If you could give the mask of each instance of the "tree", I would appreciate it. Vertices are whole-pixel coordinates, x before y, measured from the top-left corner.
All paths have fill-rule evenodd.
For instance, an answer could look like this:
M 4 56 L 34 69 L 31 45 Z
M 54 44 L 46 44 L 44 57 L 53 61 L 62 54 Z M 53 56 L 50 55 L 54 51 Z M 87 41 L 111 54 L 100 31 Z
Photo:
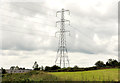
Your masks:
M 20 67 L 19 70 L 25 70 L 25 68 Z
M 45 71 L 47 71 L 51 70 L 51 67 L 47 66 L 45 67 Z
M 35 60 L 34 66 L 33 64 L 33 69 L 36 70 L 40 70 L 39 66 Z
M 119 66 L 119 62 L 117 60 L 113 60 L 112 65 L 114 67 L 118 67 Z
M 42 65 L 41 68 L 42 72 L 44 69 Z
M 108 59 L 107 63 L 106 61 L 106 66 L 114 67 L 118 67 L 119 66 L 119 62 L 116 60 L 112 59 Z
M 10 70 L 14 70 L 15 68 L 15 66 L 11 66 L 10 69 Z
M 80 68 L 76 65 L 72 68 L 76 69 Z
M 1 67 L 1 71 L 3 72 L 0 73 L 5 74 L 6 74 L 6 70 Z
M 19 67 L 17 66 L 16 65 L 15 70 L 19 70 Z
M 106 61 L 106 66 L 112 66 L 112 62 L 113 60 L 112 59 L 108 59 L 107 63 Z
M 120 67 L 120 62 L 118 62 L 118 66 Z
M 96 67 L 104 67 L 105 65 L 103 61 L 98 61 L 95 63 Z
M 51 70 L 55 70 L 60 69 L 60 67 L 56 65 L 53 65 L 51 68 Z

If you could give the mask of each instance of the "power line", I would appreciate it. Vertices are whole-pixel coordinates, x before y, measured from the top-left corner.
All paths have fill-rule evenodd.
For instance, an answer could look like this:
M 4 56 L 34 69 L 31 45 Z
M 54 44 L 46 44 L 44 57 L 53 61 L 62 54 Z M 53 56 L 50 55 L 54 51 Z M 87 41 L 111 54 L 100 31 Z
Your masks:
M 78 31 L 76 32 L 81 32 L 84 37 L 85 35 L 86 39 L 81 39 L 84 41 L 85 45 L 87 45 L 89 47 L 93 47 L 94 46 L 90 43 L 89 45 L 86 41 L 92 41 L 90 40 L 94 38 L 89 39 L 91 38 L 87 36 L 89 35 L 87 35 L 79 30 L 78 28 L 71 26 L 71 27 L 76 29 L 72 29 Z M 87 48 L 89 50 L 95 52 L 93 49 Z M 86 42 L 86 43 L 85 44 L 85 42 Z M 93 46 L 91 46 L 91 45 L 92 45 Z
M 0 8 L 0 9 L 4 9 L 2 10 L 9 12 L 7 11 L 11 12 L 13 10 L 5 8 Z M 40 18 L 41 19 L 43 17 L 33 17 L 36 18 Z M 48 15 L 46 16 L 50 16 L 52 15 Z M 24 14 L 24 13 L 25 12 L 21 13 Z M 52 17 L 53 19 L 53 16 Z
M 87 38 L 83 39 L 81 39 L 85 42 L 86 42 L 86 44 L 88 47 L 92 47 L 93 45 L 92 44 L 88 44 L 86 41 L 91 41 L 93 38 L 89 36 L 89 33 L 88 35 L 86 34 L 81 30 L 80 30 L 77 28 L 73 26 L 71 26 L 69 27 L 76 31 L 80 33 L 79 34 L 83 35 L 83 36 Z M 86 48 L 89 50 L 94 52 L 94 50 L 89 48 Z M 79 27 L 81 26 L 76 26 Z M 91 45 L 92 45 L 92 46 L 91 46 Z
M 78 28 L 72 26 L 69 27 L 76 28 L 72 30 L 76 30 L 77 32 L 81 32 L 80 34 L 83 35 L 84 37 L 86 37 L 86 40 L 88 40 L 91 41 L 91 39 L 93 39 L 92 37 L 90 37 L 83 32 L 79 30 Z M 82 33 L 82 34 L 81 33 Z
M 29 21 L 34 23 L 43 24 L 50 26 L 54 26 L 49 24 L 44 24 L 47 22 L 42 23 L 40 22 L 36 22 L 29 20 L 21 19 L 23 18 L 14 17 L 7 15 L 0 15 L 3 16 L 10 17 L 14 19 L 17 19 L 23 21 Z M 36 18 L 39 19 L 37 17 L 33 17 L 31 18 Z M 41 18 L 40 17 L 40 19 L 41 19 Z
M 33 12 L 34 11 L 35 12 L 39 12 L 36 10 L 31 8 L 23 7 L 24 9 L 29 10 Z M 53 19 L 54 15 L 46 15 L 48 16 L 52 16 Z M 19 7 L 18 6 L 14 4 L 14 5 L 11 6 Z M 6 8 L 2 8 L 2 6 L 0 9 L 4 9 Z M 8 10 L 7 8 L 6 10 Z M 9 11 L 10 11 L 10 10 L 9 9 Z M 24 13 L 24 12 L 23 11 L 23 13 Z
M 71 26 L 69 27 L 76 28 L 73 30 L 80 31 L 81 32 L 78 28 Z M 84 33 L 82 31 L 83 34 L 87 36 L 85 37 L 91 38 L 89 37 L 88 37 L 89 36 Z M 31 30 L 34 31 L 41 31 L 39 30 Z M 19 20 L 22 20 L 20 19 L 16 18 Z M 28 21 L 30 20 L 26 20 L 24 21 Z M 12 17 L 15 18 L 17 17 Z M 33 22 L 36 23 L 38 22 Z M 9 26 L 11 26 L 10 24 Z M 15 25 L 14 27 L 16 27 Z M 31 22 L 32 22 L 32 21 L 31 20 Z M 42 23 L 41 22 L 41 24 L 42 24 Z M 46 25 L 47 25 L 47 24 L 46 23 Z M 49 24 L 49 26 L 50 26 L 50 25 Z
M 48 32 L 44 32 L 39 30 L 31 30 L 33 31 L 37 31 L 45 33 L 49 33 Z M 26 34 L 28 33 L 17 31 L 12 31 L 13 32 L 17 32 Z M 80 31 L 78 28 L 74 27 L 71 28 L 77 28 L 73 30 L 79 31 Z M 7 26 L 11 27 L 9 26 L 14 27 L 18 27 L 16 26 L 7 25 Z M 89 40 L 89 38 L 86 34 L 87 40 Z M 27 34 L 32 34 L 33 36 L 33 33 L 29 33 Z M 5 30 L 7 31 L 11 31 L 12 30 Z M 84 33 L 82 35 L 86 36 L 84 34 Z M 87 44 L 88 46 L 90 45 L 88 44 Z M 5 24 L 4 23 L 4 25 L 5 25 Z M 21 28 L 21 27 L 20 26 L 20 28 Z M 78 30 L 76 30 L 76 29 L 77 29 Z M 91 40 L 90 39 L 90 41 L 91 41 Z M 85 42 L 86 42 L 86 41 L 85 40 Z M 91 49 L 90 48 L 90 50 L 91 50 Z
M 5 10 L 4 11 L 10 12 L 12 11 L 4 8 L 0 8 L 1 9 Z M 40 18 L 38 19 L 43 19 L 43 17 L 32 17 L 33 18 L 38 18 L 36 19 Z M 24 12 L 18 12 L 22 15 L 24 15 Z M 44 17 L 46 19 L 48 19 L 48 18 L 49 17 Z M 48 20 L 51 20 L 51 17 L 50 19 Z M 52 19 L 53 21 L 53 16 Z
M 27 33 L 18 31 L 8 30 L 0 29 L 0 30 L 5 31 L 13 32 L 18 33 L 20 33 L 32 35 L 37 35 L 32 33 Z M 49 36 L 45 35 L 45 36 L 50 37 L 55 37 L 53 36 Z
M 77 31 L 81 31 L 78 28 L 75 27 L 76 29 L 73 29 Z M 85 33 L 86 37 L 90 38 Z M 36 10 L 35 10 L 36 11 Z M 77 30 L 76 29 L 77 29 Z
M 27 28 L 22 27 L 22 30 L 23 28 L 27 30 L 31 30 L 31 31 L 39 31 L 39 32 L 48 33 L 49 32 L 41 31 L 41 30 L 33 30 L 33 29 L 27 29 Z M 16 28 L 17 26 L 14 26 L 14 25 L 9 25 L 9 24 L 2 24 L 2 25 L 8 26 L 8 27 L 13 27 L 13 28 Z M 21 28 L 20 26 L 19 28 Z M 1 24 L 1 23 L 0 23 Z
M 38 34 L 34 34 L 34 33 L 26 33 L 26 32 L 16 31 L 16 30 L 7 30 L 7 29 L 0 28 L 0 30 L 3 30 L 3 31 L 16 32 L 16 33 L 30 34 L 30 35 L 38 35 Z M 49 35 L 46 35 L 47 37 L 54 37 L 54 36 L 49 36 Z M 1 25 L 0 26 L 2 27 Z M 45 33 L 43 32 L 43 33 Z M 43 34 L 42 34 L 43 35 Z M 44 35 L 45 35 L 45 34 Z
M 38 25 L 43 24 L 41 25 L 53 26 L 53 25 L 48 24 L 44 24 L 47 22 L 44 23 L 36 22 L 29 20 L 22 19 L 17 17 L 14 17 L 6 15 L 0 15 L 0 16 L 4 16 L 9 17 L 16 20 L 22 21 L 26 21 L 27 22 L 28 21 L 33 23 L 37 23 Z
M 39 5 L 37 8 L 39 7 L 43 7 L 45 9 L 45 8 L 52 11 L 56 11 L 56 10 L 44 6 L 44 7 Z M 31 5 L 29 6 L 29 8 L 28 7 L 24 7 L 24 8 L 26 8 L 26 9 L 34 10 L 32 8 L 30 8 L 31 7 Z M 14 4 L 14 5 L 11 6 L 15 6 L 18 7 L 19 5 Z M 36 9 L 35 11 L 37 11 Z M 28 4 L 27 5 L 28 5 Z M 23 6 L 22 7 L 23 7 Z M 35 6 L 34 7 L 35 7 Z
M 84 33 L 82 35 L 86 36 L 89 40 L 90 38 L 93 39 L 90 37 L 87 36 L 89 35 L 86 35 L 83 31 L 78 29 L 78 28 L 71 26 L 69 27 L 76 28 L 72 30 L 76 30 L 78 32 Z
M 90 28 L 87 28 L 87 30 L 93 31 L 93 29 Z M 80 23 L 78 25 L 75 26 L 80 27 L 79 25 L 80 25 Z M 76 21 L 80 21 L 77 18 Z M 71 22 L 73 23 L 76 24 L 76 22 Z M 76 15 L 72 15 L 72 16 L 76 16 Z M 71 17 L 73 20 L 74 18 Z M 84 28 L 85 30 L 86 28 Z M 83 29 L 81 31 L 83 31 Z M 73 13 L 72 13 L 73 14 Z M 78 17 L 77 17 L 78 18 Z

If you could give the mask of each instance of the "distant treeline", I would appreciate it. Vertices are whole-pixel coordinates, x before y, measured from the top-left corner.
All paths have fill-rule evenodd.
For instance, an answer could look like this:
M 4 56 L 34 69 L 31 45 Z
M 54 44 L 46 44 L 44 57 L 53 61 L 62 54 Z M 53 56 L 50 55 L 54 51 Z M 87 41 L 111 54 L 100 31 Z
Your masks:
M 40 68 L 36 61 L 35 62 L 33 66 L 33 70 L 39 70 L 49 72 L 67 72 L 82 71 L 94 70 L 101 69 L 116 68 L 120 68 L 120 62 L 116 61 L 118 60 L 112 59 L 107 59 L 109 60 L 105 63 L 102 61 L 98 61 L 94 64 L 96 65 L 92 67 L 81 68 L 76 65 L 73 67 L 62 68 L 56 65 L 51 66 L 53 67 L 47 66 L 43 67 L 42 65 Z M 13 66 L 9 69 L 12 70 L 25 70 L 25 68 L 19 68 L 18 66 L 14 67 L 16 66 Z M 1 69 L 3 74 L 6 73 L 6 70 L 2 68 Z
M 109 59 L 105 64 L 103 61 L 98 61 L 94 64 L 96 65 L 92 67 L 81 68 L 76 65 L 77 66 L 65 68 L 60 68 L 59 66 L 55 65 L 51 67 L 47 66 L 45 67 L 44 71 L 53 72 L 69 72 L 80 71 L 84 71 L 93 70 L 102 69 L 115 68 L 120 68 L 120 62 L 116 61 L 118 60 L 113 59 Z

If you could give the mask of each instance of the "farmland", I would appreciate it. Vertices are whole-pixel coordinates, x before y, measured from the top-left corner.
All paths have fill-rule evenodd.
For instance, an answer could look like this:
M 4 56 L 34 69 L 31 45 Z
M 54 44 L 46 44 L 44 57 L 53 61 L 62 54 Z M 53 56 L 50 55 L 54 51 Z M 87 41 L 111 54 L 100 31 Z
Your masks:
M 88 71 L 72 72 L 50 72 L 36 71 L 32 71 L 27 73 L 11 74 L 4 74 L 3 79 L 1 80 L 6 81 L 118 81 L 118 69 L 116 68 L 112 69 L 108 69 L 94 70 Z

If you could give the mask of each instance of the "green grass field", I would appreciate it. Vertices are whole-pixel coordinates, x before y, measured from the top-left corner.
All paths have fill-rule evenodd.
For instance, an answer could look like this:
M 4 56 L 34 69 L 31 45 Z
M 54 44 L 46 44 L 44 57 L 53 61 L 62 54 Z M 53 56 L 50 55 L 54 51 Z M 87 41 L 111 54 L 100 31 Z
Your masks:
M 105 69 L 101 70 L 94 70 L 90 71 L 76 72 L 53 72 L 49 74 L 51 74 L 58 77 L 63 80 L 76 81 L 118 81 L 118 69 Z
M 32 71 L 28 73 L 14 74 L 5 74 L 2 80 L 5 81 L 27 81 L 25 80 L 34 81 L 118 81 L 118 69 L 103 69 L 101 70 L 94 70 L 90 71 L 76 72 L 48 72 L 36 71 Z

